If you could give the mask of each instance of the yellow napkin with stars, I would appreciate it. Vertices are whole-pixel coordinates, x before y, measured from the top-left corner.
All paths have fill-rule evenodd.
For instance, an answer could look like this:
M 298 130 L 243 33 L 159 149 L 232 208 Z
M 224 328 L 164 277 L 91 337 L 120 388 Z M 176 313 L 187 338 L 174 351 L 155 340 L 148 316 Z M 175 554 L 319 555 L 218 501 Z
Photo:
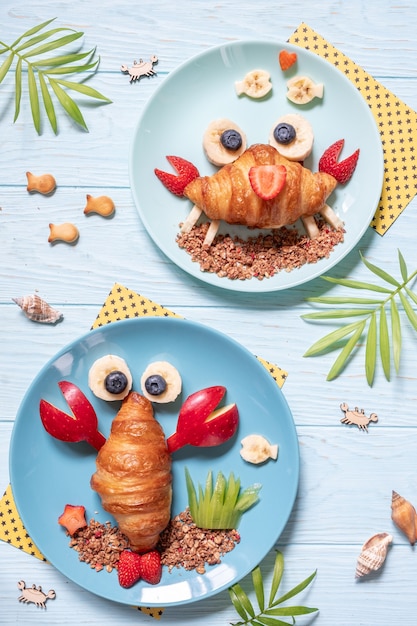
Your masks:
M 417 146 L 417 114 L 408 106 L 340 51 L 329 43 L 306 24 L 302 23 L 291 36 L 288 41 L 312 52 L 323 58 L 345 74 L 362 95 L 373 115 L 380 133 L 384 156 L 384 179 L 380 201 L 370 225 L 378 234 L 383 235 L 400 215 L 417 193 L 417 184 L 415 155 Z
M 113 287 L 92 326 L 96 328 L 128 318 L 157 316 L 162 317 L 181 317 L 168 309 L 129 289 L 120 284 L 116 283 Z M 39 559 L 46 561 L 43 555 L 34 544 L 26 530 L 19 516 L 13 497 L 11 485 L 9 485 L 0 501 L 0 539 Z M 286 372 L 274 364 L 257 357 L 260 362 L 264 365 L 279 387 L 283 385 L 287 376 Z M 134 607 L 156 619 L 160 619 L 164 609 L 152 607 Z

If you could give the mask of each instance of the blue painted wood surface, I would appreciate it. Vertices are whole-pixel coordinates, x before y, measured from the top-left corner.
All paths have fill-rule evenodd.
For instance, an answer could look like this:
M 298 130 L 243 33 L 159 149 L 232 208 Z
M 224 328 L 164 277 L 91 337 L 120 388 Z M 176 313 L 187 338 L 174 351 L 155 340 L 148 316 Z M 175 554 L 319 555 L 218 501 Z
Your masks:
M 171 70 L 195 54 L 221 43 L 247 38 L 286 40 L 303 20 L 413 108 L 417 110 L 417 6 L 411 2 L 397 3 L 392 0 L 311 1 L 295 0 L 290 3 L 189 0 L 166 1 L 91 0 L 87 2 L 1 1 L 0 39 L 9 42 L 34 25 L 55 16 L 58 24 L 84 31 L 86 46 L 96 46 L 102 60 L 93 84 L 114 101 L 112 105 L 83 109 L 90 132 L 85 134 L 60 115 L 57 138 L 47 129 L 38 137 L 33 129 L 26 94 L 19 120 L 13 125 L 13 86 L 7 81 L 0 88 L 0 489 L 8 485 L 8 450 L 15 414 L 29 384 L 43 365 L 56 351 L 88 330 L 115 280 L 189 318 L 228 334 L 255 353 L 289 371 L 283 391 L 293 413 L 300 444 L 301 470 L 299 493 L 291 518 L 277 545 L 287 560 L 282 588 L 289 589 L 317 568 L 317 579 L 300 600 L 321 610 L 315 617 L 301 618 L 296 623 L 326 626 L 393 625 L 415 625 L 417 555 L 389 518 L 392 488 L 417 503 L 416 382 L 417 354 L 415 333 L 405 329 L 400 373 L 387 383 L 379 369 L 372 389 L 366 383 L 361 355 L 355 356 L 343 375 L 331 383 L 325 380 L 334 355 L 305 360 L 302 353 L 323 334 L 323 327 L 303 321 L 300 316 L 311 308 L 304 298 L 324 292 L 320 278 L 286 292 L 253 296 L 209 288 L 172 265 L 151 242 L 135 209 L 129 188 L 128 157 L 131 137 L 144 104 Z M 53 568 L 0 541 L 0 624 L 115 624 L 154 623 L 153 618 L 97 598 L 67 580 Z M 369 229 L 354 250 L 331 272 L 333 276 L 369 280 L 359 259 L 359 249 L 373 262 L 398 276 L 397 248 L 401 250 L 410 268 L 416 267 L 417 200 L 412 202 L 383 238 Z M 111 195 L 118 208 L 111 224 L 87 219 L 76 247 L 48 246 L 45 223 L 71 221 L 75 211 L 82 211 L 86 193 Z M 212 598 L 183 608 L 166 609 L 161 624 L 222 626 L 238 619 L 226 591 Z M 355 564 L 363 541 L 379 530 L 393 533 L 394 541 L 383 570 L 369 581 L 354 581 Z M 36 292 L 64 313 L 64 322 L 52 328 L 27 322 L 11 298 Z M 120 72 L 120 64 L 156 53 L 161 59 L 157 76 L 132 86 Z M 22 579 L 58 591 L 46 611 L 18 603 L 17 582 Z M 59 181 L 60 192 L 52 200 L 27 194 L 25 171 L 52 172 Z M 340 402 L 379 414 L 379 420 L 366 434 L 340 424 Z M 273 551 L 264 562 L 266 582 L 270 579 Z M 49 485 L 34 485 L 42 507 L 42 493 Z

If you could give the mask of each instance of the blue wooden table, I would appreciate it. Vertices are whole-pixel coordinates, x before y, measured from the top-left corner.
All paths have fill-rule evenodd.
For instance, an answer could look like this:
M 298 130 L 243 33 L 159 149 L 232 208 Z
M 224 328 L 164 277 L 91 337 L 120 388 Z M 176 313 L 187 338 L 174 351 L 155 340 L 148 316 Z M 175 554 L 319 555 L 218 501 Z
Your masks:
M 391 520 L 391 491 L 396 491 L 417 505 L 415 420 L 417 351 L 415 331 L 404 323 L 400 372 L 387 382 L 379 366 L 372 388 L 366 383 L 363 342 L 341 376 L 330 382 L 325 380 L 335 354 L 304 359 L 306 349 L 324 334 L 322 325 L 305 322 L 300 316 L 312 311 L 306 297 L 324 294 L 323 282 L 318 278 L 290 290 L 260 294 L 238 293 L 207 286 L 170 262 L 153 243 L 141 221 L 132 199 L 128 171 L 130 142 L 140 114 L 152 94 L 172 70 L 196 54 L 218 45 L 241 39 L 286 41 L 303 21 L 416 111 L 417 10 L 413 3 L 398 4 L 391 0 L 311 3 L 305 0 L 283 3 L 259 2 L 143 1 L 38 2 L 2 0 L 0 40 L 9 43 L 33 26 L 56 16 L 55 26 L 84 32 L 84 50 L 97 47 L 101 65 L 91 84 L 113 103 L 82 108 L 90 132 L 81 131 L 64 115 L 58 114 L 59 133 L 55 136 L 44 120 L 42 133 L 38 136 L 32 124 L 27 91 L 23 91 L 20 116 L 14 124 L 14 85 L 8 78 L 0 86 L 0 372 L 0 489 L 9 486 L 9 446 L 15 416 L 28 386 L 45 363 L 61 348 L 89 330 L 115 281 L 194 321 L 200 322 L 232 337 L 253 352 L 289 372 L 282 390 L 294 416 L 300 449 L 300 485 L 294 509 L 276 547 L 284 554 L 286 566 L 282 588 L 286 591 L 317 569 L 317 578 L 298 601 L 321 609 L 317 615 L 297 619 L 297 623 L 330 626 L 415 624 L 417 564 L 415 550 Z M 0 624 L 153 624 L 155 617 L 98 598 L 69 581 L 53 567 L 0 540 Z M 412 271 L 417 265 L 415 180 L 403 181 L 399 172 L 398 185 L 408 184 L 411 200 L 383 237 L 370 228 L 351 252 L 329 274 L 369 282 L 369 273 L 360 261 L 359 253 L 399 279 L 398 248 Z M 220 626 L 238 620 L 226 590 L 213 597 L 184 607 L 167 608 L 160 617 L 163 624 Z M 84 207 L 86 194 L 111 196 L 117 207 L 113 220 L 85 219 L 76 246 L 48 244 L 48 223 L 73 222 Z M 355 566 L 362 544 L 376 532 L 390 532 L 394 538 L 384 565 L 378 574 L 362 581 L 355 580 Z M 31 323 L 11 299 L 35 292 L 64 314 L 63 322 L 53 326 Z M 56 590 L 56 600 L 48 600 L 47 610 L 19 603 L 18 580 Z M 53 198 L 27 194 L 26 171 L 52 172 L 60 184 Z M 157 75 L 134 84 L 120 70 L 120 66 L 155 54 L 159 57 Z M 340 424 L 342 402 L 380 417 L 366 432 Z M 270 582 L 274 549 L 264 561 L 266 585 Z M 42 493 L 49 485 L 34 485 L 42 508 Z M 344 292 L 336 286 L 331 295 Z

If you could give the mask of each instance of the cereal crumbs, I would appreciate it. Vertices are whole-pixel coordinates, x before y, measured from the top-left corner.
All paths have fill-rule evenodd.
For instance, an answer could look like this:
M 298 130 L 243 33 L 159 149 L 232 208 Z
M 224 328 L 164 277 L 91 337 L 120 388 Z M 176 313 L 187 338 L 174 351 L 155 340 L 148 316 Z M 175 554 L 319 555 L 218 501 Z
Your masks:
M 197 573 L 204 574 L 206 565 L 214 565 L 221 562 L 221 556 L 234 549 L 235 545 L 240 542 L 240 534 L 235 530 L 221 530 L 201 529 L 194 524 L 188 506 L 184 511 L 173 518 L 161 535 L 159 547 L 161 554 L 161 561 L 171 572 L 174 567 L 178 568 L 182 567 L 187 570 L 195 569 Z
M 118 566 L 120 554 L 123 550 L 129 547 L 129 542 L 126 536 L 121 533 L 117 526 L 112 526 L 110 522 L 103 524 L 91 518 L 88 525 L 76 532 L 70 541 L 69 546 L 79 553 L 79 560 L 88 564 L 93 569 L 100 571 L 104 569 L 109 573 Z
M 307 235 L 298 233 L 296 229 L 285 227 L 273 230 L 267 234 L 261 234 L 246 240 L 228 235 L 218 235 L 210 246 L 203 245 L 204 239 L 210 224 L 206 223 L 194 226 L 191 232 L 177 235 L 176 241 L 191 257 L 193 261 L 199 263 L 201 271 L 217 274 L 219 277 L 234 280 L 246 280 L 254 278 L 261 280 L 271 277 L 282 270 L 288 272 L 307 264 L 315 263 L 322 258 L 328 258 L 334 247 L 344 241 L 344 229 L 333 230 L 326 222 L 317 217 L 316 222 L 320 232 L 316 239 L 310 239 Z

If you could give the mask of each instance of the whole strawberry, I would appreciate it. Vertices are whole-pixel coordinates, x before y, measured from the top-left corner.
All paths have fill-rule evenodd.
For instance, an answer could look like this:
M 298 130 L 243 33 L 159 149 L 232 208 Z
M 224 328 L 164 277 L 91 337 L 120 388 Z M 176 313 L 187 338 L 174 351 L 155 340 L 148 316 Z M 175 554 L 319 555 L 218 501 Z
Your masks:
M 141 555 L 141 576 L 144 581 L 150 584 L 154 585 L 159 583 L 161 579 L 162 573 L 162 567 L 160 554 L 156 549 Z
M 120 555 L 118 566 L 118 577 L 120 585 L 125 588 L 129 588 L 141 578 L 141 555 L 129 550 L 123 550 Z

